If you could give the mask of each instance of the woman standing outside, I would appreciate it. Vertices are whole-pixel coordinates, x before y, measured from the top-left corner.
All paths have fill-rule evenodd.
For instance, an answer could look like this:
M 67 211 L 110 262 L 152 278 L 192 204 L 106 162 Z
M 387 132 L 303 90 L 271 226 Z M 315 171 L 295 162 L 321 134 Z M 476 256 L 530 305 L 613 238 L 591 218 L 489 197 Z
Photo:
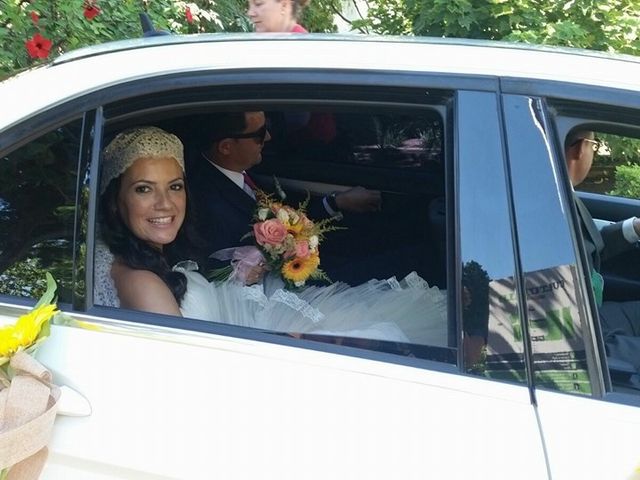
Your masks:
M 308 33 L 306 29 L 298 23 L 303 10 L 308 4 L 310 0 L 249 0 L 248 12 L 247 13 L 249 18 L 253 24 L 256 32 L 265 33 L 283 32 L 304 33 Z

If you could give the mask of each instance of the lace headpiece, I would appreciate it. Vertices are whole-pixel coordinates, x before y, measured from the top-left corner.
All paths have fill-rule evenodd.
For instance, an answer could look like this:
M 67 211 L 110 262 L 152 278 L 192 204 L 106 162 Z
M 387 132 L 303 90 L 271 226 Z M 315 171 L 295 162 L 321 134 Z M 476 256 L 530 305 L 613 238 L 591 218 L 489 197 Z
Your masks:
M 100 194 L 104 192 L 111 181 L 121 175 L 138 159 L 144 157 L 151 157 L 166 156 L 174 158 L 178 163 L 183 171 L 185 170 L 184 162 L 183 145 L 178 137 L 159 128 L 150 126 L 146 127 L 138 127 L 120 132 L 103 151 L 103 155 Z

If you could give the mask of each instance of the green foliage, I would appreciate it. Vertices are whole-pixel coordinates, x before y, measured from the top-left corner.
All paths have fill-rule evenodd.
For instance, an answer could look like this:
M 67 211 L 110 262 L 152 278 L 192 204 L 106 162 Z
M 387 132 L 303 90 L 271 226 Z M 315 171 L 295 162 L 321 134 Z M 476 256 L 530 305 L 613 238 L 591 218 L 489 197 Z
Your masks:
M 640 165 L 620 165 L 616 167 L 615 174 L 615 187 L 611 192 L 612 195 L 620 196 L 628 198 L 640 199 Z
M 301 22 L 311 33 L 327 33 L 336 32 L 336 27 L 333 19 L 337 7 L 330 2 L 315 1 L 317 2 L 311 2 L 308 7 L 304 10 Z
M 182 34 L 213 32 L 252 31 L 252 25 L 246 15 L 247 0 L 197 0 L 193 1 L 167 0 L 4 0 L 0 5 L 0 80 L 16 72 L 47 61 L 64 52 L 85 46 L 116 40 L 135 38 L 142 36 L 139 13 L 147 11 L 157 29 Z M 302 22 L 311 32 L 332 32 L 337 30 L 332 20 L 337 7 L 331 3 L 314 2 L 305 10 Z M 25 43 L 38 33 L 52 42 L 51 49 L 44 59 L 30 57 Z M 90 3 L 101 10 L 93 19 L 85 18 L 84 11 Z M 187 8 L 191 14 L 192 20 L 187 19 Z M 32 13 L 37 15 L 36 21 L 32 17 Z
M 380 0 L 370 2 L 367 17 L 352 22 L 352 29 L 357 30 L 363 33 L 371 33 L 401 35 L 408 35 L 412 34 L 412 18 L 415 13 L 414 8 L 405 0 Z
M 146 10 L 157 29 L 178 33 L 188 33 L 250 30 L 250 23 L 245 15 L 246 2 L 242 0 L 200 0 L 189 2 L 174 0 L 94 0 L 94 4 L 100 9 L 100 13 L 92 19 L 86 18 L 84 14 L 87 2 L 83 0 L 5 0 L 0 9 L 0 78 L 50 59 L 64 52 L 81 47 L 110 41 L 140 37 L 142 33 L 138 14 Z M 24 44 L 37 33 L 52 41 L 51 51 L 45 59 L 31 58 Z M 189 23 L 186 13 L 188 7 L 194 20 Z M 37 22 L 32 17 L 32 13 L 37 14 Z
M 636 138 L 606 133 L 596 132 L 596 137 L 603 143 L 594 159 L 593 165 L 586 179 L 580 186 L 581 190 L 597 193 L 635 198 L 640 198 L 638 190 L 633 187 L 634 177 L 640 168 L 640 139 Z
M 39 264 L 38 259 L 32 258 L 27 258 L 21 262 L 17 263 L 0 275 L 0 293 L 8 295 L 20 296 L 36 298 L 42 295 L 46 291 L 45 269 Z
M 595 162 L 600 165 L 611 164 L 617 165 L 630 164 L 635 164 L 640 165 L 640 139 L 610 134 L 597 133 L 597 137 L 603 142 L 604 146 L 598 153 Z
M 352 30 L 364 33 L 450 37 L 515 41 L 540 44 L 550 44 L 635 54 L 640 54 L 640 0 L 435 0 L 369 0 L 363 3 L 355 0 L 312 1 L 303 14 L 302 23 L 310 32 L 335 32 L 334 15 L 341 15 L 346 4 L 352 4 L 361 17 L 350 21 Z M 252 26 L 246 15 L 246 0 L 198 0 L 192 1 L 168 0 L 4 0 L 0 7 L 0 79 L 17 71 L 40 63 L 45 60 L 30 58 L 24 43 L 38 33 L 54 42 L 47 60 L 66 51 L 83 46 L 114 40 L 141 36 L 138 15 L 142 11 L 148 11 L 157 28 L 177 33 L 190 33 L 232 31 L 252 31 Z M 100 14 L 90 21 L 84 15 L 84 5 L 92 2 L 100 8 Z M 41 17 L 37 23 L 31 20 L 30 12 L 36 12 Z M 187 8 L 192 12 L 193 21 L 189 22 L 186 15 Z M 365 15 L 362 9 L 365 3 L 369 8 Z
M 518 41 L 531 43 L 560 45 L 636 54 L 640 53 L 640 0 L 523 0 L 370 0 L 368 14 L 363 18 L 352 22 L 352 29 L 363 32 L 404 35 L 409 34 L 429 36 Z

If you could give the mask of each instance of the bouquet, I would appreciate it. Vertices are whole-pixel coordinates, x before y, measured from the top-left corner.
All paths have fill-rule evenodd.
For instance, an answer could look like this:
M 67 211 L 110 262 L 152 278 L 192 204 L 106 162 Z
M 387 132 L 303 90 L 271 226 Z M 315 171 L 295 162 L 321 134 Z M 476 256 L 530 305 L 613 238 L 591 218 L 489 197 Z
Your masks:
M 319 268 L 320 262 L 319 246 L 327 232 L 341 229 L 333 224 L 334 219 L 330 218 L 314 222 L 307 217 L 306 210 L 309 200 L 309 195 L 296 209 L 284 204 L 273 195 L 260 190 L 255 190 L 257 206 L 254 216 L 252 230 L 244 238 L 253 237 L 256 245 L 222 250 L 213 254 L 212 257 L 222 260 L 231 260 L 230 266 L 214 271 L 213 276 L 215 280 L 237 279 L 244 282 L 249 271 L 257 266 L 262 266 L 272 272 L 279 274 L 288 288 L 301 288 L 309 279 L 330 281 L 326 274 Z M 280 194 L 280 198 L 284 199 L 284 194 L 276 181 L 277 190 Z
M 51 320 L 60 313 L 53 302 L 56 285 L 51 275 L 47 273 L 47 290 L 32 311 L 18 318 L 14 324 L 0 326 L 0 426 L 0 449 L 3 453 L 0 457 L 0 480 L 7 479 L 11 470 L 11 478 L 22 478 L 30 480 L 38 477 L 46 459 L 47 453 L 46 445 L 53 426 L 59 394 L 59 389 L 51 383 L 51 374 L 31 356 L 42 342 L 49 336 Z

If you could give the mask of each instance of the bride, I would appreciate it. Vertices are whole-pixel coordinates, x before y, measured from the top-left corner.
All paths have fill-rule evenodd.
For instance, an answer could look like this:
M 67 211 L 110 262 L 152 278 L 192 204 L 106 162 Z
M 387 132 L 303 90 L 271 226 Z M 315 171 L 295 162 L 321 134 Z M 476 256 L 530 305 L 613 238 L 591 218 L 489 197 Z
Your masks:
M 446 296 L 435 287 L 431 287 L 414 272 L 404 279 L 373 280 L 355 287 L 339 282 L 326 286 L 310 286 L 299 292 L 287 291 L 271 277 L 265 282 L 246 285 L 233 282 L 210 283 L 197 272 L 197 264 L 192 261 L 181 262 L 172 268 L 170 258 L 187 258 L 179 246 L 188 246 L 188 216 L 183 147 L 178 137 L 155 127 L 138 127 L 119 133 L 104 150 L 100 188 L 100 238 L 96 246 L 95 303 L 225 323 L 292 334 L 329 335 L 441 346 L 447 345 Z M 260 276 L 256 270 L 253 281 Z

